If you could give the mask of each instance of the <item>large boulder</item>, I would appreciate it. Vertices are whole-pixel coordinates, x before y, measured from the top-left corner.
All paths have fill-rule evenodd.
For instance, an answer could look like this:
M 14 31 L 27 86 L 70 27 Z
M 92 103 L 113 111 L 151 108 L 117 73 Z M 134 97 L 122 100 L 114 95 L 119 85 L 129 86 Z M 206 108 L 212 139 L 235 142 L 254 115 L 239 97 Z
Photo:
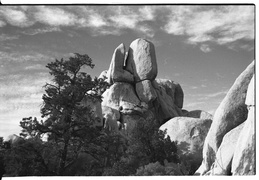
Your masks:
M 164 124 L 160 127 L 160 130 L 164 130 L 167 129 L 167 131 L 166 135 L 168 135 L 172 141 L 177 141 L 177 145 L 181 160 L 190 165 L 191 167 L 191 173 L 194 173 L 202 162 L 202 150 L 204 141 L 212 122 L 212 120 L 208 119 L 202 119 L 186 117 L 176 117 L 172 119 L 171 119 Z
M 185 109 L 185 113 L 184 111 L 183 116 L 196 118 L 205 119 L 213 119 L 213 116 L 209 113 L 205 111 L 201 110 L 186 111 Z
M 122 43 L 115 49 L 113 54 L 110 66 L 107 72 L 107 81 L 109 84 L 113 84 L 115 82 L 133 82 L 134 80 L 133 75 L 129 72 L 125 70 L 124 69 L 125 50 L 125 47 L 123 43 Z
M 249 112 L 248 111 L 248 116 L 243 129 L 241 132 L 237 141 L 237 147 L 235 150 L 233 159 L 232 163 L 232 167 L 231 171 L 233 175 L 255 175 L 255 122 L 255 111 L 254 92 L 255 88 L 254 87 L 254 78 L 252 78 L 248 88 L 246 102 Z
M 119 110 L 121 106 L 123 110 L 130 109 L 137 109 L 140 105 L 140 101 L 136 95 L 134 87 L 131 84 L 127 83 L 120 82 L 116 82 L 108 89 L 102 94 L 103 97 L 102 106 L 106 106 Z
M 247 119 L 247 115 L 248 111 L 245 102 L 247 89 L 250 81 L 254 73 L 254 60 L 239 76 L 236 80 L 231 88 L 217 109 L 215 113 L 213 118 L 213 122 L 207 136 L 205 140 L 203 151 L 203 161 L 200 167 L 195 174 L 199 174 L 204 175 L 211 167 L 215 160 L 216 153 L 220 145 L 225 134 L 231 130 L 239 125 Z
M 152 103 L 157 97 L 155 89 L 154 89 L 150 80 L 142 80 L 144 81 L 137 82 L 135 88 L 136 86 L 136 92 L 138 96 L 141 101 L 146 103 L 149 104 L 147 103 Z
M 178 108 L 182 108 L 183 106 L 184 94 L 182 89 L 179 83 L 175 82 L 171 80 L 165 79 L 156 79 L 155 81 L 161 86 L 165 89 L 166 93 L 170 96 L 172 101 Z
M 174 117 L 181 116 L 182 114 L 182 112 L 180 108 L 175 105 L 173 100 L 172 100 L 171 96 L 166 93 L 166 89 L 155 81 L 154 82 L 153 80 L 152 85 L 156 91 L 157 97 L 153 102 L 153 105 L 157 120 L 162 124 Z
M 238 126 L 230 131 L 225 135 L 219 148 L 216 155 L 216 159 L 213 167 L 211 171 L 211 174 L 214 175 L 231 175 L 231 165 L 235 149 L 237 148 L 236 146 L 238 138 L 244 126 L 244 123 L 243 123 Z
M 138 82 L 142 80 L 151 80 L 151 81 L 155 79 L 157 75 L 157 66 L 155 50 L 154 44 L 144 39 L 139 38 L 139 39 L 134 40 L 130 45 L 126 62 L 126 70 L 133 74 L 135 83 L 136 82 Z

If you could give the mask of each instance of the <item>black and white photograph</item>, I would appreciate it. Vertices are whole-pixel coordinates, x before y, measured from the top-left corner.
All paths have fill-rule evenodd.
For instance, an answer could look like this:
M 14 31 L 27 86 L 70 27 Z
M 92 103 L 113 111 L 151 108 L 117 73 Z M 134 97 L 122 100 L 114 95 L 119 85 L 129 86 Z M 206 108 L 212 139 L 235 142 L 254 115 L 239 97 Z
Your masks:
M 255 54 L 255 24 L 256 4 L 237 4 L 157 4 L 115 3 L 47 4 L 0 4 L 0 179 L 6 180 L 24 177 L 73 177 L 142 176 L 243 176 L 256 177 L 256 146 L 255 73 L 256 69 Z

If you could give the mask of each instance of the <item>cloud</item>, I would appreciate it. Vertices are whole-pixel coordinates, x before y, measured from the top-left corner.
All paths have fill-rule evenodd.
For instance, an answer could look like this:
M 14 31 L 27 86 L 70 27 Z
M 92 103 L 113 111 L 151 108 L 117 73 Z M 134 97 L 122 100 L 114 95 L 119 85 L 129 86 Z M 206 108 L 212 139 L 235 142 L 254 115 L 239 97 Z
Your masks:
M 207 53 L 211 51 L 211 47 L 210 49 L 209 45 L 205 44 L 202 44 L 200 47 L 200 48 L 203 52 Z
M 0 27 L 4 27 L 6 24 L 4 21 L 0 20 Z
M 44 28 L 30 29 L 29 29 L 22 32 L 23 34 L 30 35 L 42 34 L 50 32 L 59 32 L 62 30 L 58 27 L 48 27 Z
M 44 67 L 42 64 L 37 64 L 33 65 L 30 65 L 25 67 L 24 69 L 27 70 L 40 70 L 45 69 L 45 65 Z
M 155 20 L 156 17 L 155 14 L 156 7 L 154 6 L 146 6 L 142 7 L 138 9 L 139 13 L 142 18 L 142 20 L 148 21 Z
M 208 85 L 202 84 L 201 87 L 206 88 L 207 86 Z
M 53 7 L 49 7 L 41 6 L 42 7 L 37 7 L 37 11 L 34 15 L 34 18 L 39 22 L 52 26 L 74 26 L 77 20 L 77 16 L 72 13 L 70 13 L 60 8 Z
M 0 19 L 0 27 L 4 26 L 8 23 L 14 26 L 24 27 L 33 26 L 34 24 L 39 23 L 49 26 L 49 28 L 32 30 L 28 33 L 33 35 L 43 33 L 61 30 L 56 28 L 68 27 L 77 28 L 85 28 L 91 32 L 93 36 L 100 35 L 121 35 L 125 30 L 129 30 L 148 38 L 153 38 L 157 30 L 162 30 L 166 33 L 185 37 L 185 42 L 189 44 L 198 45 L 202 51 L 207 52 L 211 51 L 209 46 L 211 42 L 220 45 L 226 45 L 229 47 L 233 43 L 239 40 L 246 40 L 250 41 L 254 39 L 254 6 L 235 5 L 235 6 L 226 5 L 218 6 L 177 6 L 172 5 L 168 6 L 51 6 L 37 6 L 33 7 L 29 6 L 5 7 L 1 7 L 0 14 L 3 18 Z M 245 49 L 252 49 L 250 48 L 242 48 Z
M 187 43 L 192 44 L 196 44 L 206 42 L 213 42 L 222 45 L 231 43 L 241 39 L 252 40 L 254 39 L 254 6 L 243 6 L 218 6 L 207 8 L 203 6 L 182 6 L 173 9 L 166 24 L 162 29 L 169 34 L 187 36 Z M 209 48 L 205 48 L 206 52 Z M 201 50 L 204 50 L 202 47 Z
M 143 26 L 139 25 L 136 29 L 137 31 L 141 33 L 144 37 L 145 39 L 145 37 L 149 38 L 153 38 L 155 34 L 154 30 L 150 27 L 142 25 Z
M 210 99 L 215 98 L 223 97 L 227 94 L 228 90 L 224 90 L 217 92 L 214 93 L 199 95 L 203 97 L 198 98 L 198 100 L 206 100 Z
M 2 7 L 0 10 L 0 15 L 4 17 L 7 22 L 14 26 L 25 27 L 31 26 L 34 23 L 30 21 L 29 20 L 25 12 L 21 10 L 17 10 L 16 7 L 12 7 L 12 6 L 10 7 Z
M 0 37 L 0 41 L 3 41 L 1 42 L 5 41 L 17 39 L 20 37 L 17 35 L 13 35 L 1 34 Z
M 35 108 L 38 104 L 42 103 L 41 96 L 43 94 L 43 90 L 42 87 L 48 79 L 46 75 L 42 77 L 41 78 L 39 74 L 34 74 L 33 76 L 25 75 L 18 75 L 14 76 L 10 75 L 9 76 L 5 76 L 5 78 L 1 79 L 0 96 L 0 113 L 12 112 L 14 110 L 25 108 Z
M 2 51 L 0 51 L 0 62 L 18 62 L 35 61 L 33 62 L 40 61 L 45 61 L 51 59 L 53 59 L 48 56 L 40 53 L 32 52 L 28 52 L 24 53 L 16 52 L 9 53 Z
M 104 19 L 104 18 L 97 14 L 94 14 L 90 16 L 89 19 L 89 25 L 93 27 L 98 27 L 96 28 L 101 27 L 107 25 L 107 23 Z
M 196 107 L 200 105 L 205 104 L 205 102 L 194 102 L 190 103 L 186 103 L 188 104 L 184 105 L 184 109 L 186 109 Z
M 198 87 L 196 86 L 191 86 L 190 89 L 198 89 Z

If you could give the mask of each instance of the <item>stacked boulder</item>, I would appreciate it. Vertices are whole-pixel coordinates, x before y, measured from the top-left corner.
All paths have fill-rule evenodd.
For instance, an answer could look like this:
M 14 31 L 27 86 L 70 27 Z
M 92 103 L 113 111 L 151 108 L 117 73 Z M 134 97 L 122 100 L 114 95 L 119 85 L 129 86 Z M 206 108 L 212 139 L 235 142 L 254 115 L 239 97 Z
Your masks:
M 156 120 L 158 124 L 162 124 L 171 118 L 182 115 L 183 97 L 183 91 L 181 87 L 178 83 L 168 80 L 164 80 L 156 79 L 158 71 L 154 44 L 144 39 L 135 39 L 130 45 L 128 52 L 126 52 L 124 44 L 120 44 L 115 50 L 113 54 L 109 69 L 102 72 L 99 78 L 106 78 L 106 80 L 111 86 L 101 95 L 103 96 L 102 109 L 103 116 L 105 120 L 104 124 L 105 128 L 117 131 L 123 129 L 128 132 L 133 128 L 136 123 L 136 121 L 142 118 L 148 118 Z
M 213 122 L 204 143 L 203 152 L 203 161 L 196 173 L 198 175 L 242 175 L 255 174 L 255 150 L 254 111 L 254 79 L 252 78 L 254 74 L 254 60 L 240 75 L 236 80 L 231 88 L 217 109 L 214 115 Z
M 204 111 L 198 110 L 189 112 L 183 109 L 183 104 L 184 94 L 180 84 L 168 79 L 156 79 L 158 71 L 154 44 L 144 39 L 135 39 L 130 46 L 128 52 L 125 51 L 125 47 L 122 43 L 116 48 L 113 54 L 109 69 L 102 72 L 99 77 L 105 79 L 111 86 L 103 93 L 102 110 L 104 121 L 104 127 L 110 131 L 121 132 L 126 136 L 131 133 L 137 122 L 146 119 L 150 120 L 159 125 L 161 130 L 167 129 L 168 134 L 172 141 L 176 141 L 182 145 L 177 147 L 181 153 L 181 159 L 188 164 L 191 164 L 192 174 L 197 170 L 202 160 L 202 149 L 205 138 L 212 122 L 212 115 Z

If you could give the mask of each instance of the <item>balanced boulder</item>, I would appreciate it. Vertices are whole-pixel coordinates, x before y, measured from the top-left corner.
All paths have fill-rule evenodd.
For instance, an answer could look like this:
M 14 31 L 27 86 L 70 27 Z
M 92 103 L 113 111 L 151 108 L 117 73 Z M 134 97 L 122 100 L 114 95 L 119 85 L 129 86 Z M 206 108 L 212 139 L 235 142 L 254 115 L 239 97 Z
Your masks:
M 130 45 L 129 51 L 128 52 L 128 56 L 126 62 L 126 70 L 133 74 L 135 83 L 136 82 L 138 82 L 142 80 L 151 80 L 151 81 L 155 79 L 157 75 L 157 66 L 155 50 L 154 44 L 144 39 L 139 38 L 139 39 L 134 40 Z
M 133 82 L 134 80 L 133 75 L 129 72 L 125 70 L 124 69 L 125 50 L 125 47 L 123 43 L 119 45 L 114 51 L 109 69 L 107 72 L 107 81 L 109 84 L 113 84 L 115 82 Z

